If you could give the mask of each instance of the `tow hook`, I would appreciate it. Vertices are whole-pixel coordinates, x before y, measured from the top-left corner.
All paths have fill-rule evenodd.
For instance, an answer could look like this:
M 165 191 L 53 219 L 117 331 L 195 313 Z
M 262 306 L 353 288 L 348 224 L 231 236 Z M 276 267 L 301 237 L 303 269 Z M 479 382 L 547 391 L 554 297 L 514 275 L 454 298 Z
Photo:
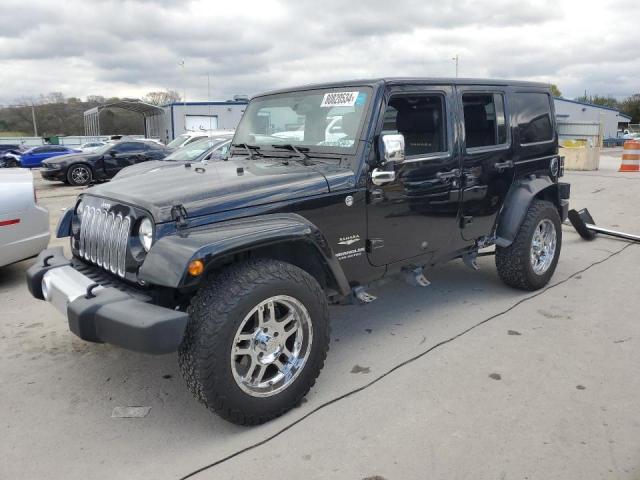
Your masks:
M 568 212 L 568 217 L 571 224 L 583 239 L 587 240 L 591 240 L 595 239 L 597 234 L 601 234 L 623 239 L 634 242 L 640 243 L 640 236 L 618 231 L 596 226 L 594 220 L 589 212 L 586 208 L 579 211 L 573 210 L 573 209 Z

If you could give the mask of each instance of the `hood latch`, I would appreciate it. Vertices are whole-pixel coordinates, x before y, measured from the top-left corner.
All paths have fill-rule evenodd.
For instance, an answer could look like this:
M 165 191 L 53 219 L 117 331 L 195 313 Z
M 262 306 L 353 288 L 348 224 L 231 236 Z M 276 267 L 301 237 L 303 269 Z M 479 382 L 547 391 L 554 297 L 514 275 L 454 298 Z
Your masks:
M 187 220 L 188 214 L 186 210 L 182 204 L 177 204 L 179 205 L 174 205 L 171 209 L 171 215 L 172 219 L 176 222 L 178 228 L 183 228 L 187 226 Z

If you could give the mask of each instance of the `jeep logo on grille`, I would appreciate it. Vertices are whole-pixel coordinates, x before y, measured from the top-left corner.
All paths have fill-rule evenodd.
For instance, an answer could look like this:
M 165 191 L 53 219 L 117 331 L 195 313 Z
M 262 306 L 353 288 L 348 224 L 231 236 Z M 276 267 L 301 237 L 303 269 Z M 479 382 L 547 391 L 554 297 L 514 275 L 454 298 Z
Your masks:
M 111 208 L 112 205 L 111 204 L 106 202 L 102 202 L 101 207 L 103 209 L 107 211 Z

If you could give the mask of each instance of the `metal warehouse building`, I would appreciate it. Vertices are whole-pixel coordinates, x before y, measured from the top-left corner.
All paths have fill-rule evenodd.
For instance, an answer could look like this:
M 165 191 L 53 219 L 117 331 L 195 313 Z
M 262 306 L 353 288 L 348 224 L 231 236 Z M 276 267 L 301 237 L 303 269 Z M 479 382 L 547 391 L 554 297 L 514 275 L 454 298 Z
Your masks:
M 161 120 L 161 125 L 159 136 L 162 141 L 167 143 L 186 131 L 213 130 L 230 130 L 236 128 L 247 105 L 247 100 L 232 100 L 234 101 L 210 102 L 183 102 L 169 104 L 162 107 L 165 112 Z
M 605 138 L 615 138 L 619 129 L 628 125 L 631 120 L 630 117 L 612 108 L 561 98 L 555 98 L 554 101 L 556 117 L 559 124 L 571 124 L 588 123 L 601 125 L 601 135 Z

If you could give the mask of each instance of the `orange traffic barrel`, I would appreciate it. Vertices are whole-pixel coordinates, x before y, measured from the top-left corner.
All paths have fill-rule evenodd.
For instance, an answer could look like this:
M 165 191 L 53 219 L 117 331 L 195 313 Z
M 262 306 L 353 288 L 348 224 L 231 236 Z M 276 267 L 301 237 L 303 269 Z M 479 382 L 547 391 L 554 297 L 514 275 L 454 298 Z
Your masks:
M 636 140 L 629 140 L 624 142 L 624 146 L 622 158 L 622 162 L 619 171 L 622 172 L 640 172 L 640 141 Z

